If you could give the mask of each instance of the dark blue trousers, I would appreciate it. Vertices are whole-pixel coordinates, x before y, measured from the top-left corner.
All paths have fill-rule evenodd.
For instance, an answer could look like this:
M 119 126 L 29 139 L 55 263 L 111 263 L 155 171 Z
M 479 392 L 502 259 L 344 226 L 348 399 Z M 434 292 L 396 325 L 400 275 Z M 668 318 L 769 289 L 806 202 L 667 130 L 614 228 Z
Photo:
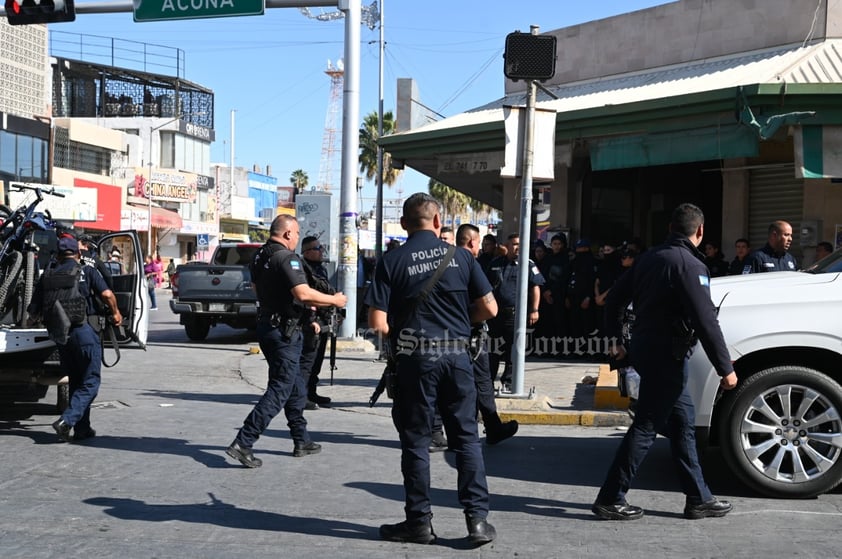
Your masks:
M 61 367 L 64 373 L 68 375 L 69 379 L 70 400 L 68 408 L 64 411 L 61 417 L 64 422 L 72 426 L 80 434 L 90 430 L 90 406 L 96 397 L 101 383 L 101 366 L 102 350 L 100 341 L 98 336 L 91 326 L 86 323 L 71 330 L 66 344 L 58 346 Z
M 283 409 L 288 422 L 292 439 L 298 446 L 312 442 L 306 428 L 307 424 L 303 412 L 306 402 L 306 385 L 299 363 L 302 346 L 302 336 L 299 331 L 291 339 L 283 336 L 279 329 L 264 322 L 259 322 L 257 329 L 259 345 L 269 365 L 267 389 L 246 419 L 235 440 L 242 447 L 250 449 L 277 414 Z
M 500 420 L 497 412 L 493 382 L 490 375 L 488 343 L 485 339 L 482 349 L 476 359 L 473 360 L 474 379 L 477 393 L 477 408 L 481 416 L 485 426 L 498 424 Z M 441 413 L 437 412 L 434 417 L 433 432 L 443 432 L 443 427 Z
M 474 377 L 477 393 L 477 407 L 485 425 L 487 425 L 499 422 L 495 400 L 495 395 L 492 377 L 490 371 L 488 344 L 486 340 L 482 349 L 477 357 L 473 362 Z
M 305 380 L 305 385 L 307 388 L 306 396 L 311 397 L 316 395 L 320 372 L 323 364 L 329 336 L 313 333 L 309 326 L 305 326 L 302 351 L 300 362 L 300 367 Z
M 603 504 L 614 504 L 624 502 L 626 494 L 640 466 L 659 432 L 665 434 L 669 439 L 672 453 L 682 490 L 690 501 L 704 502 L 714 498 L 704 479 L 697 453 L 695 434 L 695 413 L 692 401 L 686 390 L 687 374 L 687 360 L 679 361 L 672 359 L 669 346 L 657 347 L 632 345 L 632 361 L 641 378 L 639 398 L 634 420 L 620 446 L 596 500 Z
M 490 351 L 489 356 L 489 373 L 492 383 L 496 380 L 500 363 L 504 363 L 504 370 L 500 377 L 503 384 L 511 383 L 512 367 L 511 356 L 514 343 L 515 317 L 513 312 L 502 312 L 488 321 L 490 338 L 488 345 Z
M 392 409 L 392 417 L 400 438 L 402 454 L 401 463 L 406 496 L 405 505 L 406 518 L 410 521 L 429 518 L 431 514 L 429 449 L 435 412 L 438 403 L 451 448 L 456 452 L 458 496 L 465 514 L 486 519 L 489 508 L 489 498 L 483 458 L 479 441 L 476 414 L 476 390 L 472 364 L 467 352 L 456 353 L 451 352 L 434 357 L 427 355 L 398 355 L 396 363 L 398 392 Z

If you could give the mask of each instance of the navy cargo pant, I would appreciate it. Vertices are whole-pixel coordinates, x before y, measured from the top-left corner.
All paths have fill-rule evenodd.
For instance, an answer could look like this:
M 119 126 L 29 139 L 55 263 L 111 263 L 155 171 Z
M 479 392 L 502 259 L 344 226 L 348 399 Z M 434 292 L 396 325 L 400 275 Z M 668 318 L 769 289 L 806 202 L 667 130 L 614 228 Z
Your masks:
M 490 373 L 488 339 L 484 335 L 481 345 L 480 352 L 473 361 L 474 378 L 477 394 L 477 407 L 486 428 L 500 424 L 500 420 L 496 407 L 494 386 Z M 437 412 L 434 417 L 433 432 L 442 432 L 443 428 L 441 413 Z
M 490 371 L 490 364 L 488 340 L 484 337 L 482 342 L 482 346 L 480 351 L 473 363 L 474 377 L 477 393 L 477 407 L 486 427 L 493 424 L 499 423 L 499 417 L 497 412 L 493 382 Z
M 466 351 L 446 352 L 438 356 L 414 354 L 396 356 L 397 392 L 391 414 L 401 442 L 401 467 L 404 479 L 406 519 L 412 521 L 429 518 L 431 514 L 429 445 L 437 402 L 448 434 L 450 447 L 455 451 L 457 472 L 458 497 L 466 515 L 486 518 L 489 510 L 489 498 L 483 458 L 478 437 L 476 388 L 472 363 Z
M 319 375 L 323 364 L 329 337 L 328 335 L 314 334 L 310 326 L 306 325 L 304 333 L 302 352 L 300 360 L 300 366 L 305 382 L 306 390 L 306 396 L 310 398 L 316 395 L 319 381 Z
M 636 344 L 632 340 L 632 362 L 641 377 L 638 405 L 633 422 L 623 439 L 597 498 L 597 502 L 604 504 L 624 503 L 626 494 L 637 471 L 659 432 L 665 434 L 670 442 L 672 455 L 683 491 L 689 500 L 697 503 L 710 501 L 713 497 L 704 479 L 697 453 L 695 434 L 695 413 L 692 401 L 686 389 L 688 369 L 686 359 L 679 361 L 672 358 L 669 340 L 655 344 Z
M 278 328 L 271 326 L 268 322 L 260 321 L 257 327 L 257 333 L 261 350 L 266 358 L 269 366 L 267 389 L 246 419 L 235 440 L 242 448 L 251 448 L 277 414 L 283 409 L 288 422 L 292 439 L 298 445 L 305 445 L 311 441 L 307 430 L 303 412 L 306 402 L 306 389 L 304 377 L 300 369 L 299 362 L 302 346 L 302 337 L 300 330 L 290 338 L 284 337 Z
M 86 323 L 80 326 L 72 328 L 66 344 L 58 346 L 60 361 L 63 372 L 69 376 L 70 399 L 68 408 L 63 412 L 61 419 L 69 425 L 73 426 L 77 433 L 87 433 L 90 429 L 90 406 L 96 397 L 101 383 L 101 366 L 102 350 L 99 338 L 91 326 Z
M 506 384 L 512 383 L 512 366 L 511 362 L 512 348 L 514 344 L 515 322 L 515 310 L 513 306 L 500 309 L 497 316 L 488 321 L 490 338 L 488 343 L 489 351 L 489 372 L 492 383 L 496 380 L 500 363 L 504 363 L 504 370 L 501 376 L 501 383 Z

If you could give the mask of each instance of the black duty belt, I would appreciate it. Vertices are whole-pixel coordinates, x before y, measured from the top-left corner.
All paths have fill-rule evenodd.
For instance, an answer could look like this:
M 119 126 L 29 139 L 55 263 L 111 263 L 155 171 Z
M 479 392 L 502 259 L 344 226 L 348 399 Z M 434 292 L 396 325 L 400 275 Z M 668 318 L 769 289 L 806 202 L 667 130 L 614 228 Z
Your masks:
M 270 313 L 262 312 L 258 314 L 258 321 L 269 322 L 274 319 L 282 321 L 289 319 L 298 319 L 299 317 L 295 315 L 291 315 L 287 316 L 282 313 Z
M 398 353 L 409 353 L 416 354 L 450 352 L 458 352 L 467 350 L 470 343 L 468 339 L 448 339 L 444 340 L 432 339 L 418 339 L 416 344 L 410 344 L 398 345 Z

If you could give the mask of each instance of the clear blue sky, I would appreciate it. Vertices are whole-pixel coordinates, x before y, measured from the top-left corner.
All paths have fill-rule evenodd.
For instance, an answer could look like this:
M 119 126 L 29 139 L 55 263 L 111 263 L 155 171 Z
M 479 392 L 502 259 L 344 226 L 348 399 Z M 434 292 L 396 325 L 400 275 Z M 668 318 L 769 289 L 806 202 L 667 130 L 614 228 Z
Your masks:
M 55 31 L 103 36 L 180 48 L 186 53 L 186 79 L 214 90 L 216 142 L 212 145 L 211 161 L 229 163 L 230 111 L 235 110 L 235 162 L 237 166 L 270 165 L 281 186 L 288 184 L 291 171 L 301 168 L 308 173 L 311 185 L 318 180 L 324 127 L 329 98 L 329 79 L 324 72 L 328 61 L 343 57 L 344 20 L 324 22 L 306 18 L 297 8 L 269 9 L 261 16 L 147 23 L 133 23 L 132 14 L 78 14 L 76 22 L 50 26 Z M 663 4 L 666 0 L 599 0 L 592 2 L 564 0 L 383 0 L 386 53 L 384 61 L 384 109 L 395 111 L 396 79 L 410 77 L 417 81 L 422 103 L 447 117 L 502 97 L 504 85 L 502 53 L 506 34 L 516 30 L 527 32 L 533 23 L 545 31 Z M 360 118 L 378 108 L 379 30 L 361 26 Z M 426 177 L 407 171 L 395 187 L 401 189 L 405 198 L 409 193 L 426 190 Z M 374 186 L 366 183 L 363 192 L 363 210 L 373 206 Z M 329 8 L 310 8 L 313 15 L 337 10 Z M 397 197 L 395 190 L 386 192 L 386 198 Z M 340 177 L 337 160 L 336 182 Z M 337 122 L 341 127 L 341 107 Z M 371 0 L 361 0 L 367 7 Z

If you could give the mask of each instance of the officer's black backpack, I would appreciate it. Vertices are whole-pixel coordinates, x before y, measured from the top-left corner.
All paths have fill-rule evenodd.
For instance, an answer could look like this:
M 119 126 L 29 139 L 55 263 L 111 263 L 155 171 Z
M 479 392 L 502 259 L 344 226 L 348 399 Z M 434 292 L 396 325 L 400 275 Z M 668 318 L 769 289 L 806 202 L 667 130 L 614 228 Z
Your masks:
M 74 266 L 60 270 L 54 265 L 49 266 L 44 272 L 41 278 L 42 298 L 42 315 L 44 324 L 51 340 L 58 344 L 66 344 L 71 327 L 81 325 L 87 321 L 87 301 L 80 287 L 82 271 L 82 265 L 74 260 Z

